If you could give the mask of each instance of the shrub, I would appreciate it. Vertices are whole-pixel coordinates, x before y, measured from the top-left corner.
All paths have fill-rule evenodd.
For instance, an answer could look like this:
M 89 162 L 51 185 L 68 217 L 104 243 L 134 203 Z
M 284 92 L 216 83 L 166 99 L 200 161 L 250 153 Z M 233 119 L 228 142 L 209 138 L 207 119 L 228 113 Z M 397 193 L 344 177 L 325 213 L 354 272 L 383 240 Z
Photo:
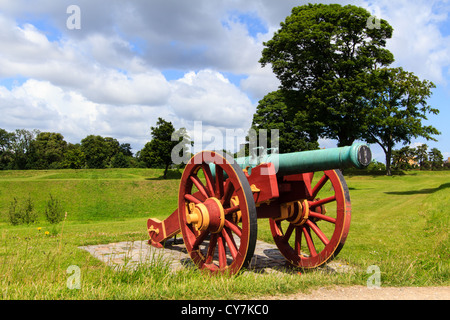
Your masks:
M 13 225 L 17 225 L 20 224 L 20 213 L 17 209 L 17 206 L 18 202 L 17 198 L 14 198 L 13 201 L 10 202 L 10 205 L 8 213 L 9 222 Z
M 35 223 L 37 220 L 38 215 L 37 214 L 34 209 L 34 204 L 30 196 L 25 201 L 23 208 L 21 208 L 21 211 L 22 223 L 29 224 Z
M 56 224 L 63 220 L 64 216 L 64 210 L 59 200 L 55 198 L 50 193 L 50 199 L 47 203 L 47 206 L 45 210 L 45 215 L 47 220 L 52 224 Z
M 386 171 L 386 167 L 384 163 L 379 162 L 375 160 L 373 160 L 366 169 L 370 172 L 375 172 L 380 171 L 384 172 Z
M 38 216 L 34 209 L 34 204 L 31 198 L 32 197 L 28 197 L 22 205 L 18 207 L 18 201 L 16 197 L 10 204 L 8 215 L 9 220 L 12 225 L 27 224 L 31 224 L 36 222 Z

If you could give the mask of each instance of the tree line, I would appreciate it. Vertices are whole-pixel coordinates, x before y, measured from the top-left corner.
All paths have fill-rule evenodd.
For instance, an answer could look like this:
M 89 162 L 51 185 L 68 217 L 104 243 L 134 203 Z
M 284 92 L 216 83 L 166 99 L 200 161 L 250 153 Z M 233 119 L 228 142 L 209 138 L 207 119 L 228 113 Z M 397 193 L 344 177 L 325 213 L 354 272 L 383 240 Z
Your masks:
M 426 144 L 422 144 L 422 145 L 415 147 L 406 146 L 394 151 L 393 150 L 392 165 L 393 168 L 399 170 L 408 170 L 412 169 L 429 170 L 435 170 L 450 169 L 450 162 L 444 160 L 444 158 L 440 150 L 436 148 L 432 148 L 428 151 L 428 147 Z
M 74 144 L 66 142 L 62 133 L 50 132 L 41 132 L 36 129 L 32 130 L 18 129 L 10 133 L 4 129 L 0 129 L 0 168 L 10 170 L 43 169 L 61 169 L 66 168 L 75 169 L 88 168 L 129 167 L 132 163 L 131 158 L 133 158 L 130 144 L 120 144 L 116 139 L 109 137 L 104 137 L 97 135 L 89 135 L 78 143 Z
M 159 118 L 156 126 L 150 128 L 152 140 L 145 145 L 143 149 L 139 151 L 134 156 L 129 143 L 120 143 L 117 139 L 110 137 L 103 137 L 99 135 L 88 135 L 79 143 L 73 144 L 66 141 L 61 133 L 51 132 L 41 132 L 37 130 L 16 129 L 13 133 L 0 128 L 0 170 L 53 169 L 80 169 L 129 168 L 134 167 L 165 168 L 164 177 L 166 177 L 167 171 L 172 162 L 171 153 L 175 146 L 184 140 L 186 144 L 190 143 L 187 139 L 187 134 L 184 128 L 176 130 L 171 123 Z M 172 141 L 172 134 L 180 135 L 180 139 Z

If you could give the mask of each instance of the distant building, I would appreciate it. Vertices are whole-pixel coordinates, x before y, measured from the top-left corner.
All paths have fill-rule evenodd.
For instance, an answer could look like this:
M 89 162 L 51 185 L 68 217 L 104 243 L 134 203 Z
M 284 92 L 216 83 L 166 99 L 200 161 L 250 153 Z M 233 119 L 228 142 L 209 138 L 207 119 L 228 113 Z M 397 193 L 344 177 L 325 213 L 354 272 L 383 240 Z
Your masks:
M 414 167 L 415 166 L 419 166 L 419 163 L 414 159 L 409 159 L 408 162 L 408 164 Z

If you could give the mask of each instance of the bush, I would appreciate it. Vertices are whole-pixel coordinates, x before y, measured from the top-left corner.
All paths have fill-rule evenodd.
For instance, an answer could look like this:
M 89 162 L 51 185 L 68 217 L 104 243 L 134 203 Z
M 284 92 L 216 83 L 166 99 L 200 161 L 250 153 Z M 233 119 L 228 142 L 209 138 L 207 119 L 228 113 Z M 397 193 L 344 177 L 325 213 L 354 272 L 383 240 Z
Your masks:
M 385 164 L 382 163 L 375 160 L 373 160 L 366 169 L 370 172 L 376 172 L 380 171 L 384 172 L 386 171 L 386 167 Z
M 36 222 L 38 216 L 34 209 L 34 204 L 30 196 L 25 201 L 23 205 L 19 207 L 17 198 L 15 198 L 10 204 L 8 215 L 9 220 L 12 225 L 27 224 L 31 224 Z
M 52 224 L 56 224 L 63 220 L 64 216 L 64 210 L 59 200 L 55 198 L 50 194 L 50 199 L 47 203 L 47 206 L 45 210 L 45 215 L 47 220 Z
M 24 207 L 23 205 L 21 216 L 22 214 L 22 219 L 23 223 L 28 224 L 36 223 L 38 215 L 37 214 L 34 210 L 34 204 L 30 196 L 29 198 L 25 200 Z
M 8 213 L 9 222 L 13 225 L 17 225 L 20 224 L 20 217 L 18 209 L 17 211 L 17 207 L 18 201 L 15 197 L 13 201 L 11 201 Z

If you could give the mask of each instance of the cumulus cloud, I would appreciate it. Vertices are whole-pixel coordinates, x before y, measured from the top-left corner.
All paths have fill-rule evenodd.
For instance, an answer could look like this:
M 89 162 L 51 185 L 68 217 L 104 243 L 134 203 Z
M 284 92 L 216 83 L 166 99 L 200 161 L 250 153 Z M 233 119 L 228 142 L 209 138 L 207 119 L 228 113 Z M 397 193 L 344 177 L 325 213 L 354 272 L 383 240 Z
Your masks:
M 447 2 L 423 0 L 413 1 L 401 0 L 397 1 L 382 0 L 375 2 L 364 2 L 364 5 L 375 15 L 380 18 L 387 20 L 394 28 L 393 38 L 387 44 L 388 49 L 393 52 L 396 60 L 395 64 L 415 73 L 420 77 L 433 81 L 440 84 L 446 84 L 446 76 L 443 72 L 450 64 L 450 36 L 444 35 L 440 29 L 444 23 L 448 23 L 448 17 L 450 10 L 450 4 Z
M 181 79 L 172 82 L 172 94 L 169 101 L 170 105 L 178 116 L 184 119 L 194 121 L 202 121 L 205 125 L 234 128 L 244 126 L 249 126 L 255 109 L 247 95 L 246 95 L 237 87 L 231 83 L 220 73 L 211 70 L 203 70 L 199 72 L 189 72 Z
M 29 79 L 22 86 L 15 87 L 10 90 L 4 87 L 0 87 L 0 109 L 2 116 L 0 119 L 0 127 L 12 130 L 19 128 L 36 128 L 42 131 L 63 132 L 69 136 L 78 138 L 85 133 L 90 132 L 97 119 L 97 105 L 87 100 L 80 95 L 74 92 L 67 92 L 57 87 L 46 81 L 40 81 Z
M 156 123 L 158 117 L 169 119 L 174 115 L 165 107 L 157 107 L 134 105 L 129 105 L 125 107 L 93 102 L 77 92 L 64 89 L 54 85 L 47 81 L 39 81 L 31 79 L 20 85 L 9 89 L 0 85 L 0 112 L 2 116 L 0 120 L 0 127 L 12 131 L 17 128 L 38 129 L 42 131 L 61 132 L 69 142 L 77 143 L 90 134 L 115 137 L 122 142 L 133 143 L 136 148 L 141 148 L 150 138 L 150 127 Z

